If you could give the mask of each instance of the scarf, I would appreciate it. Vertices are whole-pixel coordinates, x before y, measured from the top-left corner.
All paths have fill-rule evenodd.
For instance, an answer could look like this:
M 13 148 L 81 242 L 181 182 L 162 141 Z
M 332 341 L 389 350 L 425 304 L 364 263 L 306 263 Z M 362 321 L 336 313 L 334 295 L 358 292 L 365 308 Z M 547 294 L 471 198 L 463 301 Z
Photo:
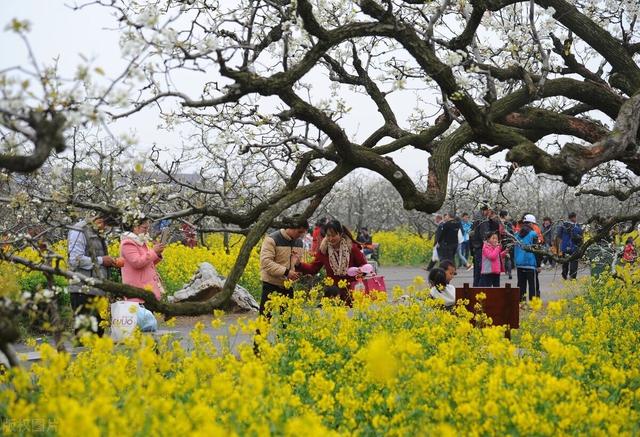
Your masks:
M 331 244 L 327 244 L 327 255 L 329 259 L 329 264 L 331 268 L 336 276 L 346 276 L 349 265 L 351 250 L 351 241 L 347 238 L 342 238 L 339 246 L 336 250 Z

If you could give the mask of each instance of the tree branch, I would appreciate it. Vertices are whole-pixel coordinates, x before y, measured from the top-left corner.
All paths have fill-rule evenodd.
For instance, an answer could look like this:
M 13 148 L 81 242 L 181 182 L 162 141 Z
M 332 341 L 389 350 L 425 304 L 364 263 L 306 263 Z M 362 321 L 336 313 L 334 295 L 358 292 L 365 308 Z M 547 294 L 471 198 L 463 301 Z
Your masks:
M 623 202 L 627 200 L 636 193 L 640 192 L 640 186 L 637 186 L 625 191 L 617 189 L 611 189 L 606 191 L 597 189 L 582 189 L 576 192 L 576 196 L 584 195 L 587 194 L 604 197 L 614 197 L 620 201 Z

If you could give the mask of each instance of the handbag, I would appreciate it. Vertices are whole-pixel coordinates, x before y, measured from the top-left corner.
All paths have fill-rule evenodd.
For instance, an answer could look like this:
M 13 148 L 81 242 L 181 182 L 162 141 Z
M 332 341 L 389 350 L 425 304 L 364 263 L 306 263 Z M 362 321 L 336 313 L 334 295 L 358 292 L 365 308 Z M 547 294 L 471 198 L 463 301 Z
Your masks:
M 137 312 L 141 308 L 137 302 L 127 301 L 118 301 L 111 304 L 111 336 L 114 341 L 120 341 L 130 336 L 138 324 Z
M 364 286 L 364 293 L 368 294 L 372 291 L 386 292 L 386 286 L 383 275 L 375 275 L 373 266 L 366 264 L 360 267 L 350 267 L 347 272 L 349 276 L 357 278 L 356 280 L 351 282 L 349 285 L 350 290 L 355 290 L 356 284 L 362 283 Z
M 386 293 L 386 286 L 384 276 L 380 275 L 372 275 L 363 278 L 362 280 L 365 286 L 366 294 L 368 294 L 373 291 L 384 292 Z

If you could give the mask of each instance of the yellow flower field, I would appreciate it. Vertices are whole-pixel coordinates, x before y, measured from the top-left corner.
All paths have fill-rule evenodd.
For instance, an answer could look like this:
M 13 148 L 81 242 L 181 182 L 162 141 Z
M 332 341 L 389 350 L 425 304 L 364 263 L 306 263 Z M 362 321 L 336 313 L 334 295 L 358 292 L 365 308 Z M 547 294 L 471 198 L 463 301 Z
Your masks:
M 411 297 L 405 304 L 389 304 L 384 300 L 357 299 L 352 310 L 324 300 L 320 309 L 312 291 L 310 300 L 299 293 L 283 314 L 275 314 L 270 324 L 263 319 L 241 324 L 246 333 L 262 332 L 255 340 L 261 353 L 257 357 L 250 343 L 232 350 L 226 338 L 218 350 L 200 325 L 190 334 L 194 347 L 186 350 L 176 342 L 163 341 L 154 346 L 148 337 L 136 337 L 117 347 L 108 338 L 88 340 L 89 349 L 74 359 L 42 346 L 44 360 L 27 370 L 11 370 L 0 378 L 0 418 L 4 434 L 15 434 L 18 425 L 24 425 L 22 434 L 57 435 L 292 435 L 324 436 L 329 435 L 550 435 L 639 435 L 640 427 L 640 271 L 619 270 L 620 279 L 605 277 L 585 287 L 581 296 L 536 307 L 509 342 L 500 328 L 475 329 L 466 321 L 472 316 L 460 307 L 453 313 L 440 309 L 418 282 L 407 291 Z M 286 302 L 274 300 L 274 309 Z M 45 424 L 35 432 L 34 423 Z
M 222 276 L 227 276 L 234 264 L 244 237 L 240 236 L 230 236 L 230 253 L 226 254 L 223 244 L 222 234 L 215 234 L 207 238 L 207 247 L 200 246 L 192 248 L 176 243 L 169 245 L 163 255 L 163 262 L 158 264 L 158 270 L 168 293 L 173 293 L 182 287 L 195 273 L 199 264 L 203 262 L 210 262 Z M 259 272 L 259 245 L 253 251 L 239 283 L 246 288 L 255 296 L 260 297 L 261 283 Z
M 393 231 L 382 231 L 374 233 L 372 237 L 374 243 L 380 243 L 380 261 L 382 265 L 417 265 L 425 263 L 431 258 L 431 253 L 433 249 L 433 238 L 423 238 L 406 230 L 400 229 Z

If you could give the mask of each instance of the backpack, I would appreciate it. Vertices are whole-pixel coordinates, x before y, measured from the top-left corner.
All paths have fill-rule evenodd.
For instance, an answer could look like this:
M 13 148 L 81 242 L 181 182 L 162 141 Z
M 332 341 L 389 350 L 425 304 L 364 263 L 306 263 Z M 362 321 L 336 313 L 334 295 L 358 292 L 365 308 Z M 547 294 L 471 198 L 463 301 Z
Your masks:
M 583 236 L 580 234 L 575 234 L 572 230 L 571 235 L 571 241 L 572 241 L 574 245 L 579 246 L 583 244 Z
M 576 225 L 568 224 L 566 224 L 565 227 L 566 232 L 568 232 L 570 237 L 571 242 L 575 245 L 578 246 L 582 245 L 583 241 L 583 235 L 581 234 L 577 234 L 575 233 Z

